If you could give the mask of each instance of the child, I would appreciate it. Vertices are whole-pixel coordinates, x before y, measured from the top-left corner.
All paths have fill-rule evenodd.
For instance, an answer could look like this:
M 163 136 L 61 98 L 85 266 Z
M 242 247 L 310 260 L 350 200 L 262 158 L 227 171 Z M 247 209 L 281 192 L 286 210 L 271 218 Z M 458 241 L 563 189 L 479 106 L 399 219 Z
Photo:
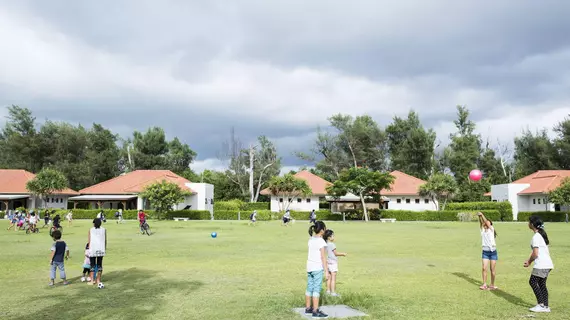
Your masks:
M 312 318 L 328 318 L 328 315 L 319 310 L 319 300 L 323 278 L 323 273 L 328 281 L 329 277 L 329 272 L 327 262 L 326 243 L 323 239 L 323 236 L 326 230 L 326 226 L 324 222 L 320 221 L 316 221 L 315 224 L 310 226 L 308 232 L 311 237 L 308 242 L 308 253 L 307 266 L 308 282 L 305 295 L 306 305 L 305 314 L 312 314 Z
M 327 259 L 328 269 L 330 276 L 327 282 L 327 289 L 326 293 L 334 297 L 340 296 L 335 292 L 336 286 L 336 278 L 338 270 L 338 256 L 342 256 L 346 257 L 347 253 L 336 252 L 335 238 L 333 230 L 326 230 L 324 235 L 324 239 L 327 243 Z
M 66 216 L 66 217 L 68 221 L 68 226 L 71 227 L 72 225 L 73 218 L 73 214 L 72 211 L 69 211 L 67 215 Z
M 257 212 L 255 209 L 252 214 L 250 216 L 250 223 L 248 224 L 252 225 L 255 225 L 256 221 L 256 218 Z
M 52 246 L 51 251 L 50 263 L 51 269 L 51 280 L 48 286 L 53 286 L 55 280 L 56 274 L 56 270 L 59 269 L 60 271 L 60 277 L 64 285 L 69 284 L 66 277 L 64 266 L 64 255 L 66 261 L 69 257 L 69 250 L 65 242 L 61 240 L 62 233 L 58 230 L 56 230 L 51 234 L 55 242 Z
M 90 263 L 91 268 L 90 273 L 91 282 L 87 282 L 92 285 L 96 283 L 99 285 L 99 288 L 104 288 L 101 282 L 101 278 L 103 269 L 102 265 L 104 256 L 106 255 L 106 248 L 107 244 L 106 229 L 101 227 L 102 223 L 100 219 L 93 219 L 93 227 L 89 231 L 88 236 L 88 240 Z
M 309 219 L 312 224 L 316 223 L 316 218 L 317 218 L 315 210 L 313 209 L 310 214 Z
M 289 225 L 290 220 L 291 222 L 291 217 L 289 209 L 288 211 L 287 209 L 282 219 L 283 223 L 284 227 L 285 226 Z
M 45 228 L 43 227 L 49 226 L 50 219 L 50 215 L 48 210 L 46 210 L 44 216 L 44 226 L 41 228 Z
M 548 236 L 544 229 L 544 224 L 540 217 L 536 216 L 530 216 L 528 227 L 534 232 L 531 242 L 531 247 L 532 251 L 528 260 L 523 263 L 524 267 L 528 267 L 534 262 L 533 270 L 529 280 L 529 283 L 537 299 L 537 305 L 529 310 L 533 312 L 545 312 L 547 313 L 551 311 L 549 307 L 548 298 L 549 293 L 546 284 L 547 279 L 550 272 L 554 267 L 549 251 L 549 241 Z
M 16 226 L 18 221 L 17 215 L 10 211 L 9 213 L 10 225 L 8 229 L 6 230 L 10 230 L 13 226 L 15 231 L 17 230 Z
M 480 223 L 480 227 L 482 242 L 482 277 L 483 283 L 480 287 L 481 290 L 496 290 L 499 288 L 495 286 L 496 270 L 496 265 L 498 258 L 496 247 L 496 243 L 495 239 L 497 236 L 492 222 L 486 218 L 482 212 L 479 212 L 478 215 Z M 490 264 L 491 278 L 491 285 L 487 287 L 487 270 Z
M 91 278 L 89 276 L 91 267 L 90 264 L 90 258 L 89 253 L 90 255 L 89 248 L 89 243 L 86 244 L 85 253 L 85 257 L 83 267 L 83 274 L 81 280 L 83 282 L 87 281 L 90 282 L 91 280 Z

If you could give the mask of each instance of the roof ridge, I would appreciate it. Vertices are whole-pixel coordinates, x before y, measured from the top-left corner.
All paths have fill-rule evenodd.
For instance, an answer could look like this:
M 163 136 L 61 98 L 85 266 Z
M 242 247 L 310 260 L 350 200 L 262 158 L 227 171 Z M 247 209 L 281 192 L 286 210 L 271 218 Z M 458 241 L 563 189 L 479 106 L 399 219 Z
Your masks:
M 424 180 L 414 176 L 398 170 L 393 170 L 395 171 L 390 172 L 393 173 L 397 172 L 402 174 L 406 176 L 425 183 L 428 182 Z
M 88 189 L 94 188 L 94 187 L 106 184 L 118 179 L 126 176 L 131 174 L 135 172 L 136 171 L 132 171 L 132 172 L 127 173 L 124 175 L 120 175 L 104 181 L 98 183 L 82 189 L 78 191 L 80 192 L 84 191 Z

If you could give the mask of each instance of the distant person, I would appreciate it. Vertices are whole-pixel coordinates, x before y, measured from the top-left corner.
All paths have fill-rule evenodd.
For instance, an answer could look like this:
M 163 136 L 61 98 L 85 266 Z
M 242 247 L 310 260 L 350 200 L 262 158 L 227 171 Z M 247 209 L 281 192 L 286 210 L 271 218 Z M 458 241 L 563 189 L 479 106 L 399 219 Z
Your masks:
M 482 279 L 483 283 L 480 287 L 481 290 L 495 290 L 499 288 L 495 286 L 496 272 L 496 264 L 498 260 L 498 256 L 495 238 L 498 236 L 493 226 L 492 221 L 488 220 L 482 212 L 478 213 L 480 225 L 480 229 L 482 241 Z M 490 268 L 491 274 L 491 282 L 490 286 L 487 286 L 487 276 L 488 278 L 487 269 Z
M 284 226 L 288 226 L 291 220 L 291 215 L 289 210 L 286 210 L 286 211 L 282 219 L 283 220 L 283 224 Z
M 309 217 L 310 223 L 314 224 L 316 222 L 317 216 L 315 211 L 314 208 L 311 212 Z
M 569 221 L 569 215 L 567 212 L 565 215 L 565 222 L 568 223 Z
M 329 273 L 327 261 L 326 243 L 323 237 L 326 230 L 326 226 L 324 222 L 320 221 L 316 221 L 315 224 L 311 225 L 308 232 L 311 237 L 308 242 L 307 274 L 308 276 L 307 287 L 305 295 L 306 308 L 305 309 L 305 314 L 311 314 L 313 318 L 328 318 L 328 315 L 319 310 L 319 303 L 320 293 L 322 289 L 323 275 L 329 280 Z
M 66 217 L 68 221 L 68 226 L 71 227 L 72 225 L 73 218 L 73 214 L 71 210 L 67 213 Z
M 106 220 L 105 215 L 103 210 L 99 210 L 101 211 L 98 213 L 96 218 L 101 220 L 102 222 L 106 222 Z
M 52 246 L 51 250 L 50 265 L 50 281 L 49 286 L 54 286 L 56 274 L 56 270 L 59 269 L 60 273 L 60 277 L 64 285 L 68 284 L 66 277 L 64 265 L 64 257 L 66 261 L 69 257 L 69 250 L 66 243 L 62 239 L 61 241 L 62 234 L 59 230 L 55 230 L 52 234 L 53 239 L 55 242 Z
M 139 222 L 139 228 L 141 233 L 144 233 L 143 225 L 146 221 L 146 215 L 143 210 L 139 210 L 137 215 L 137 219 Z
M 88 241 L 90 264 L 90 276 L 91 280 L 90 284 L 102 284 L 101 279 L 103 268 L 103 258 L 106 254 L 107 238 L 106 229 L 101 227 L 102 223 L 100 219 L 93 219 L 93 227 L 89 230 L 88 237 Z M 97 274 L 95 274 L 95 268 L 97 268 Z
M 327 281 L 327 289 L 326 293 L 331 296 L 336 297 L 340 296 L 336 292 L 336 281 L 338 270 L 338 257 L 341 256 L 346 257 L 348 253 L 337 252 L 335 242 L 334 244 L 335 238 L 334 231 L 329 229 L 325 232 L 323 237 L 327 244 L 327 261 L 328 269 L 330 276 Z
M 123 223 L 123 211 L 122 209 L 118 209 L 117 213 L 116 211 L 116 215 L 117 221 L 116 222 L 117 224 L 122 223 Z
M 252 214 L 251 214 L 249 218 L 250 218 L 250 220 L 249 224 L 251 225 L 255 225 L 257 217 L 257 212 L 255 209 Z
M 53 219 L 53 227 L 55 227 L 57 229 L 61 228 L 60 222 L 61 218 L 57 213 Z
M 544 224 L 541 218 L 537 216 L 530 216 L 528 227 L 534 232 L 531 242 L 532 251 L 529 259 L 524 262 L 524 267 L 528 267 L 534 263 L 533 270 L 529 280 L 529 283 L 534 293 L 537 300 L 537 305 L 529 310 L 533 312 L 542 312 L 547 313 L 551 312 L 549 305 L 549 293 L 546 284 L 548 276 L 551 271 L 554 267 L 550 254 L 548 246 L 550 242 L 547 234 L 544 228 Z
M 85 257 L 83 265 L 83 269 L 81 281 L 84 282 L 86 281 L 89 282 L 91 281 L 90 274 L 91 269 L 90 262 L 90 258 L 89 243 L 87 243 L 85 249 Z
M 9 223 L 9 228 L 6 230 L 10 230 L 13 227 L 15 231 L 17 230 L 17 226 L 18 220 L 17 215 L 10 210 L 8 215 Z
M 46 210 L 44 216 L 44 226 L 41 227 L 43 228 L 47 226 L 49 226 L 50 220 L 50 214 L 48 210 Z

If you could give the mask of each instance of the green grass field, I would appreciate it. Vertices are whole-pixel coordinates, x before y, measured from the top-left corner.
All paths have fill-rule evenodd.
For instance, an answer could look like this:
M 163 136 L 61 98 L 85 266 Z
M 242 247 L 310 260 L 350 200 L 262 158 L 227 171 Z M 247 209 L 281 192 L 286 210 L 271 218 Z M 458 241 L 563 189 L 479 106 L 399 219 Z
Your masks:
M 0 319 L 302 319 L 289 310 L 304 304 L 306 250 L 308 222 L 297 222 L 294 226 L 287 228 L 274 221 L 251 227 L 245 222 L 217 222 L 201 221 L 179 222 L 150 222 L 155 234 L 149 237 L 138 234 L 136 220 L 118 226 L 114 221 L 108 221 L 108 248 L 104 263 L 103 281 L 107 288 L 99 290 L 79 281 L 90 221 L 75 221 L 73 228 L 64 223 L 64 237 L 71 250 L 71 259 L 66 262 L 66 270 L 72 283 L 68 286 L 47 287 L 49 275 L 48 256 L 52 242 L 46 228 L 39 234 L 27 235 L 23 232 L 0 231 L 0 302 Z M 521 267 L 530 252 L 530 241 L 532 234 L 524 223 L 496 223 L 499 257 L 497 291 L 480 291 L 480 237 L 476 223 L 444 223 L 398 222 L 394 224 L 351 222 L 331 222 L 326 225 L 336 233 L 338 250 L 348 252 L 348 257 L 339 259 L 338 291 L 343 297 L 336 299 L 324 299 L 325 304 L 346 304 L 370 314 L 367 319 L 519 319 L 531 314 L 527 309 L 535 304 L 534 296 L 527 282 L 531 270 Z M 546 225 L 551 241 L 551 253 L 556 267 L 549 279 L 551 314 L 537 314 L 535 318 L 552 319 L 570 319 L 570 224 L 550 223 Z M 217 240 L 210 237 L 211 231 L 219 232 Z

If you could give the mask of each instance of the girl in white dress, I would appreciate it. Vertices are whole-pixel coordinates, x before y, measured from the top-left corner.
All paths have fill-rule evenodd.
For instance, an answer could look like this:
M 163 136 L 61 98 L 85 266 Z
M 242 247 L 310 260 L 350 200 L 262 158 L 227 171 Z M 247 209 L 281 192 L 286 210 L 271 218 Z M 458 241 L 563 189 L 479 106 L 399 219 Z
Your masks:
M 101 219 L 94 219 L 93 222 L 94 226 L 90 229 L 88 234 L 89 240 L 89 253 L 91 272 L 90 271 L 91 284 L 97 283 L 102 288 L 101 282 L 102 268 L 102 262 L 105 255 L 107 243 L 106 229 L 101 227 Z M 95 268 L 97 268 L 97 273 L 98 274 L 94 275 Z

